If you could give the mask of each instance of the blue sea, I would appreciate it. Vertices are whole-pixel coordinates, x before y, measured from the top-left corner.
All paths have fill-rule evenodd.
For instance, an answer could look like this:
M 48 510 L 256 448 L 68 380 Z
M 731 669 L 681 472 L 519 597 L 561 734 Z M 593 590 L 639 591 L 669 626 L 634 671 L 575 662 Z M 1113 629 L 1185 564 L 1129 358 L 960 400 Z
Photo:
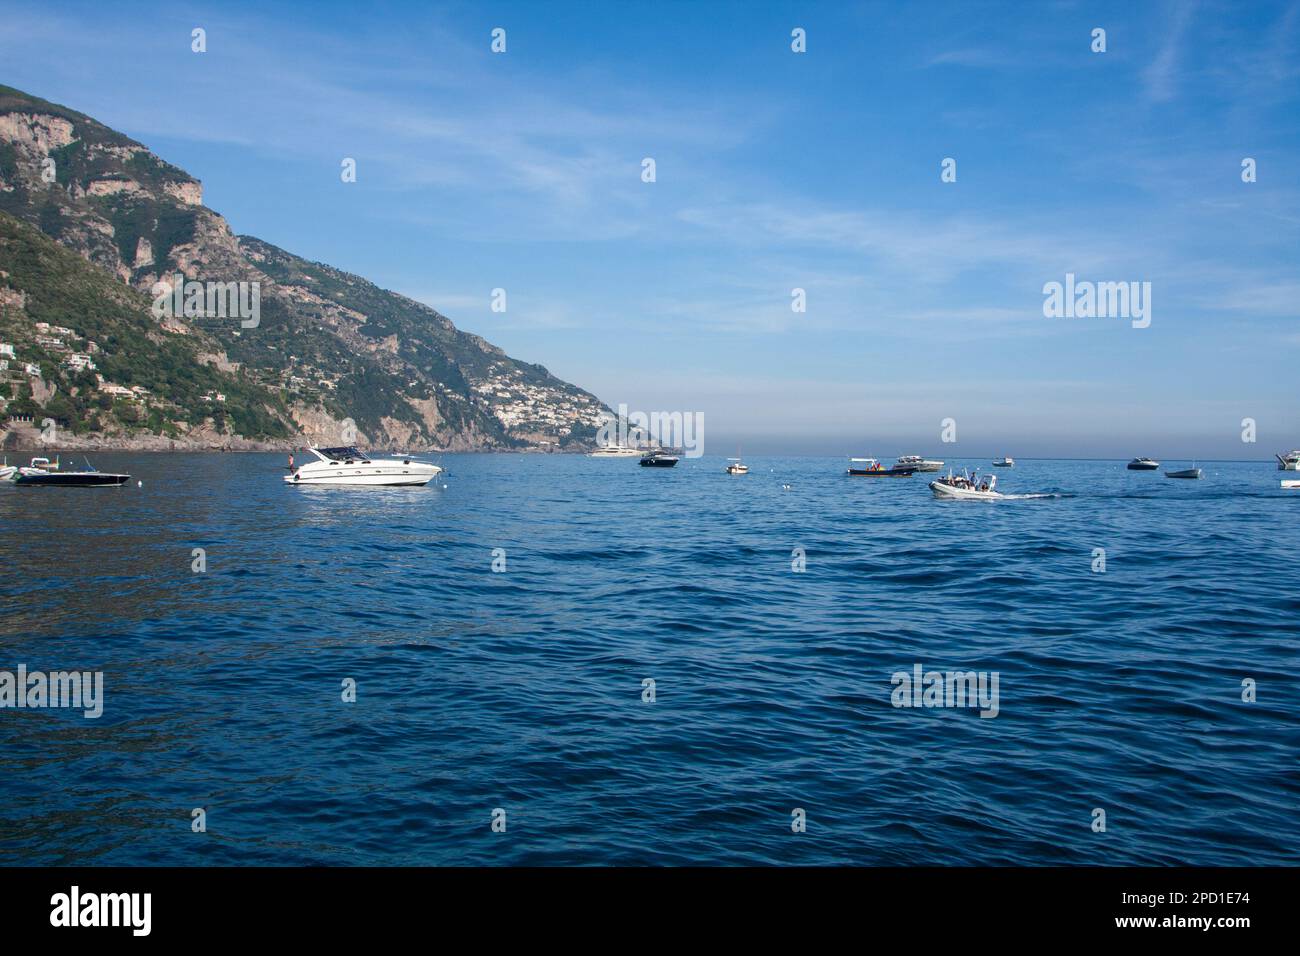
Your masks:
M 9 864 L 956 865 L 1300 863 L 1298 663 L 1300 493 L 1282 491 L 1273 464 L 1205 462 L 1202 482 L 1125 471 L 1124 462 L 1023 460 L 999 474 L 1003 491 L 1045 495 L 990 503 L 935 501 L 924 477 L 849 479 L 843 458 L 750 458 L 751 475 L 725 476 L 722 457 L 687 458 L 675 470 L 639 469 L 636 460 L 534 455 L 443 455 L 444 475 L 425 489 L 308 489 L 283 486 L 283 455 L 101 455 L 95 465 L 134 476 L 124 489 L 0 488 L 0 671 L 103 671 L 103 716 L 53 709 L 0 709 L 0 861 Z M 997 716 L 971 706 L 897 707 L 895 677 L 920 671 L 997 673 Z

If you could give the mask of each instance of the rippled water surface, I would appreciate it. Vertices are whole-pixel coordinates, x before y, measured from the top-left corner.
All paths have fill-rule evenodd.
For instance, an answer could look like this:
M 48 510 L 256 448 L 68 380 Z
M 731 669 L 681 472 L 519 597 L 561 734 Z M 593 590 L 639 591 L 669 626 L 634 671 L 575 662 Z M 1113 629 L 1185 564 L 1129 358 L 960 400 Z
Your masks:
M 1056 497 L 991 503 L 934 501 L 923 479 L 848 479 L 842 460 L 753 458 L 750 476 L 726 477 L 719 457 L 685 461 L 672 471 L 570 456 L 446 455 L 447 474 L 423 490 L 284 488 L 281 455 L 100 455 L 97 466 L 134 475 L 126 489 L 0 488 L 0 670 L 103 670 L 106 708 L 97 721 L 60 710 L 0 710 L 0 862 L 139 864 L 1224 864 L 1300 862 L 1297 645 L 1300 493 L 1282 491 L 1268 463 L 1204 463 L 1205 481 L 1183 483 L 1109 462 L 1024 461 L 1000 475 L 1005 491 L 1058 493 Z M 891 674 L 922 669 L 999 672 L 999 710 L 893 707 Z M 207 809 L 207 833 L 190 832 L 194 807 Z M 792 809 L 806 810 L 807 833 L 791 833 Z M 506 810 L 506 833 L 491 832 L 493 808 Z M 341 701 L 343 679 L 356 680 L 357 702 Z M 1244 678 L 1257 681 L 1258 701 L 1242 702 Z M 206 550 L 207 572 L 193 572 L 193 548 Z M 1106 810 L 1106 833 L 1092 832 L 1094 808 Z M 506 571 L 491 571 L 495 548 L 505 549 Z M 1105 548 L 1105 573 L 1093 573 L 1095 548 Z M 791 570 L 795 547 L 806 553 L 806 571 Z M 643 680 L 654 680 L 655 702 L 643 702 Z

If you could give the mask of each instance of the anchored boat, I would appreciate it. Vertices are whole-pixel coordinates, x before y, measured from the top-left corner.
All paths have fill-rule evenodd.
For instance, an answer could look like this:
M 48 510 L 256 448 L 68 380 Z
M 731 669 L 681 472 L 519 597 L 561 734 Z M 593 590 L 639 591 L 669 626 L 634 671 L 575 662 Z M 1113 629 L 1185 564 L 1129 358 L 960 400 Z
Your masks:
M 645 467 L 671 468 L 677 465 L 680 459 L 679 457 L 669 452 L 662 450 L 656 450 L 648 453 L 642 456 L 639 462 L 640 466 Z
M 887 469 L 876 458 L 849 458 L 848 475 L 853 476 L 876 477 L 904 477 L 911 476 L 918 470 L 913 466 L 908 466 L 898 463 Z
M 635 448 L 623 445 L 616 444 L 612 445 L 600 446 L 588 454 L 588 457 L 603 458 L 622 458 L 639 456 L 642 452 Z
M 108 473 L 98 471 L 87 461 L 85 470 L 77 471 L 62 471 L 57 460 L 53 463 L 43 457 L 32 458 L 29 466 L 19 467 L 12 476 L 13 483 L 20 486 L 65 487 L 105 487 L 120 486 L 130 479 L 130 474 Z
M 423 486 L 443 470 L 440 466 L 406 457 L 399 459 L 372 458 L 352 446 L 327 448 L 312 447 L 308 449 L 318 460 L 300 466 L 282 480 L 286 483 L 298 486 Z
M 1177 479 L 1201 479 L 1203 476 L 1203 471 L 1198 467 L 1191 467 L 1193 468 L 1165 472 L 1165 477 Z
M 897 466 L 913 467 L 919 472 L 937 472 L 944 466 L 944 461 L 940 460 L 936 460 L 926 459 L 918 455 L 907 455 L 897 458 Z
M 1278 470 L 1300 471 L 1300 450 L 1293 450 L 1281 455 L 1276 455 L 1279 463 Z
M 1128 470 L 1157 470 L 1161 464 L 1157 461 L 1146 457 L 1132 459 L 1126 466 Z

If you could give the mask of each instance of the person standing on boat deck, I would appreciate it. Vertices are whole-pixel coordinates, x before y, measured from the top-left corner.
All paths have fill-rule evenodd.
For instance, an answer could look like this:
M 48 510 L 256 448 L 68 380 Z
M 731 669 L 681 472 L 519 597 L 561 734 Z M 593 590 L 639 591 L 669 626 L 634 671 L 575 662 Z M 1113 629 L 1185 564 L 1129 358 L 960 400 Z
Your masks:
M 293 472 L 294 466 L 294 456 L 291 451 L 288 456 L 288 469 Z

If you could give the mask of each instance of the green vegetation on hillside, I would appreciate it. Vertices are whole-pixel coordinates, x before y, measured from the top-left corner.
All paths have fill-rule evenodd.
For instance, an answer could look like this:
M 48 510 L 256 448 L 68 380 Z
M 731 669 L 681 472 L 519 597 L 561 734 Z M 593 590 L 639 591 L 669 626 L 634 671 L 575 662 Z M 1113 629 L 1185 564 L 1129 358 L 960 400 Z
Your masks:
M 11 401 L 10 414 L 42 414 L 60 421 L 70 432 L 79 433 L 117 421 L 127 430 L 145 429 L 162 434 L 177 434 L 176 422 L 199 426 L 207 416 L 228 420 L 235 432 L 251 438 L 280 438 L 289 436 L 288 413 L 280 397 L 248 379 L 247 375 L 226 373 L 198 361 L 197 354 L 216 347 L 198 336 L 166 333 L 151 314 L 149 299 L 13 217 L 0 212 L 0 288 L 26 295 L 21 312 L 11 305 L 0 309 L 0 341 L 16 345 L 18 359 L 10 361 L 10 375 L 28 361 L 40 365 L 44 384 L 58 386 L 54 395 L 38 408 L 26 383 L 17 387 L 25 396 Z M 90 354 L 106 383 L 147 389 L 150 396 L 139 402 L 117 400 L 102 391 L 93 372 L 74 370 L 64 366 L 64 353 L 36 342 L 36 322 L 71 328 L 77 337 L 68 343 L 74 351 Z M 224 393 L 225 403 L 217 403 L 204 396 Z M 97 343 L 98 352 L 88 353 L 89 342 Z M 214 405 L 224 405 L 214 417 Z
M 3 226 L 8 245 L 0 259 L 3 287 L 28 293 L 28 307 L 0 313 L 0 339 L 22 347 L 16 364 L 36 363 L 44 374 L 25 395 L 16 377 L 8 399 L 10 414 L 44 414 L 66 419 L 71 429 L 146 430 L 162 434 L 182 433 L 207 421 L 254 439 L 295 433 L 291 408 L 324 428 L 349 417 L 372 442 L 399 441 L 408 447 L 556 447 L 590 442 L 604 407 L 595 397 L 462 331 L 435 310 L 354 275 L 298 257 L 252 237 L 234 238 L 222 217 L 196 203 L 198 181 L 92 117 L 0 85 L 0 115 L 9 114 L 13 135 L 0 143 L 0 211 L 15 217 Z M 148 311 L 148 303 L 138 291 L 179 270 L 196 281 L 260 283 L 260 323 L 246 329 L 233 322 L 188 321 L 189 334 L 169 333 Z M 68 347 L 89 353 L 89 340 L 99 344 L 93 358 L 104 381 L 69 369 Z M 37 342 L 33 326 L 38 320 L 73 329 L 75 342 Z M 240 370 L 230 375 L 198 361 L 199 353 L 222 354 Z M 41 245 L 17 228 L 21 222 L 59 243 Z M 71 123 L 71 142 L 42 153 L 41 146 L 69 138 L 61 120 Z M 134 395 L 114 395 L 116 385 L 137 390 Z

